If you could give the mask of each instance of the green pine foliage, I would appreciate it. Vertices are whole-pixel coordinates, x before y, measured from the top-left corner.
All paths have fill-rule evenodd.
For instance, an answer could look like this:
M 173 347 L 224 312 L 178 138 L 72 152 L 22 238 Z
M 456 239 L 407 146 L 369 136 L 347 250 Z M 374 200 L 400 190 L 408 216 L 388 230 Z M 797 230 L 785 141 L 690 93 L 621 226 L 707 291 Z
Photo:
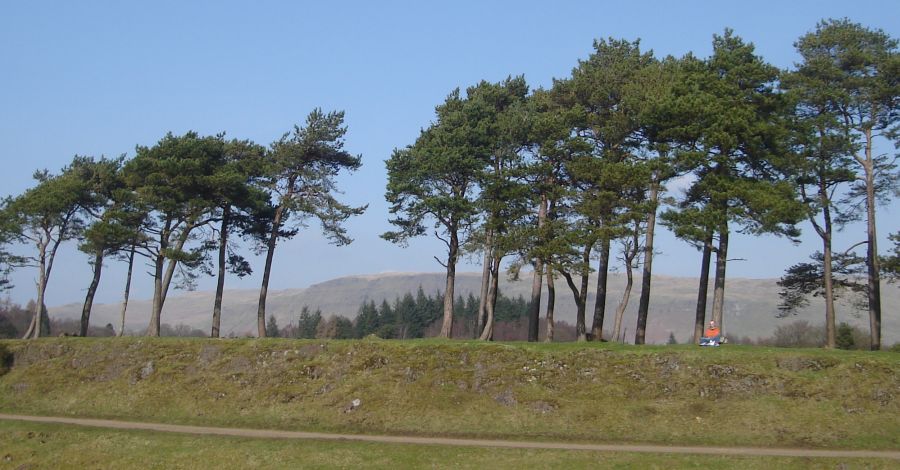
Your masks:
M 884 275 L 890 282 L 897 283 L 900 279 L 900 232 L 896 232 L 888 236 L 893 243 L 891 250 L 888 255 L 882 257 L 881 264 L 881 268 Z
M 24 307 L 12 302 L 8 297 L 0 302 L 0 339 L 9 339 L 18 338 L 22 336 L 27 328 L 32 315 L 28 306 Z
M 37 185 L 19 196 L 5 200 L 0 221 L 7 237 L 19 243 L 31 246 L 31 251 L 20 259 L 25 263 L 38 268 L 36 300 L 32 323 L 25 332 L 25 337 L 34 338 L 49 334 L 49 320 L 44 302 L 58 248 L 62 243 L 81 237 L 85 228 L 84 209 L 92 204 L 92 183 L 79 168 L 81 157 L 76 157 L 71 164 L 55 175 L 46 170 L 35 172 L 33 176 Z M 10 265 L 7 257 L 3 271 L 8 271 Z
M 269 316 L 266 326 L 266 337 L 279 337 L 279 328 L 275 316 Z
M 797 309 L 807 306 L 809 302 L 809 297 L 825 297 L 824 284 L 823 255 L 820 251 L 811 256 L 812 263 L 805 262 L 796 264 L 789 267 L 779 281 L 781 302 L 779 306 L 779 318 L 796 313 Z M 832 260 L 832 282 L 834 290 L 833 297 L 837 299 L 845 295 L 855 296 L 854 304 L 865 305 L 865 285 L 862 281 L 865 271 L 864 258 L 850 254 L 839 254 Z
M 307 306 L 303 306 L 298 318 L 297 338 L 308 339 L 312 339 L 316 337 L 316 334 L 319 324 L 322 320 L 322 314 L 321 309 L 311 313 L 309 308 Z
M 855 348 L 855 342 L 852 327 L 846 323 L 842 322 L 837 326 L 836 343 L 836 347 L 840 349 L 850 350 Z

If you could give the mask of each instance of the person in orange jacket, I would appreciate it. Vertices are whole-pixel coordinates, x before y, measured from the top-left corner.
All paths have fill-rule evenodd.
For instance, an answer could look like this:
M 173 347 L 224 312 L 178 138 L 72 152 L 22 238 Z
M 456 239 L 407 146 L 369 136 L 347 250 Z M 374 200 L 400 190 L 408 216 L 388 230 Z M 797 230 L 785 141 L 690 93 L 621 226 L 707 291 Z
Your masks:
M 722 341 L 721 332 L 714 320 L 710 320 L 708 327 L 705 329 L 704 334 L 700 341 L 700 345 L 718 346 Z

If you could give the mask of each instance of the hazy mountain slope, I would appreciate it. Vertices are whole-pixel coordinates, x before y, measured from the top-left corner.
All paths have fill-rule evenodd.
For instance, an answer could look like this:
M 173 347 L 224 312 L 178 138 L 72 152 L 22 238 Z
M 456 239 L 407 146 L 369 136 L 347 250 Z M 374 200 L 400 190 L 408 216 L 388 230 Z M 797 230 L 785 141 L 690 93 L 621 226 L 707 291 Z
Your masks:
M 364 300 L 390 301 L 421 286 L 427 294 L 433 295 L 444 287 L 444 273 L 386 273 L 343 277 L 303 288 L 270 291 L 266 310 L 275 316 L 281 326 L 295 320 L 304 305 L 321 309 L 326 314 L 338 314 L 353 317 Z M 774 279 L 728 279 L 726 298 L 725 330 L 730 336 L 768 337 L 778 325 L 799 319 L 818 325 L 824 316 L 822 302 L 815 299 L 795 316 L 788 319 L 777 319 L 778 289 Z M 690 336 L 696 300 L 697 280 L 692 278 L 654 276 L 648 327 L 648 342 L 665 342 L 671 330 L 680 342 Z M 190 292 L 168 297 L 161 322 L 172 324 L 182 323 L 207 331 L 210 327 L 213 292 Z M 224 333 L 244 334 L 255 332 L 255 317 L 258 294 L 257 290 L 227 290 L 224 297 L 222 323 Z M 900 290 L 894 284 L 883 287 L 883 332 L 886 345 L 900 341 Z M 135 300 L 130 303 L 126 322 L 128 328 L 139 331 L 147 326 L 150 310 L 150 300 Z M 574 324 L 575 310 L 571 292 L 564 282 L 557 281 L 557 318 Z M 611 328 L 613 312 L 620 298 L 624 284 L 624 274 L 611 274 L 605 328 Z M 119 304 L 100 304 L 94 306 L 92 324 L 103 325 L 108 322 L 118 326 Z M 480 284 L 480 273 L 459 273 L 456 290 L 459 295 L 477 294 Z M 503 281 L 500 286 L 504 295 L 529 297 L 531 288 L 530 274 L 517 282 Z M 838 319 L 867 328 L 867 317 L 864 312 L 856 314 L 847 304 L 839 304 Z M 635 286 L 624 323 L 628 339 L 632 339 L 640 287 Z M 68 304 L 49 308 L 51 315 L 72 318 L 80 317 L 81 304 Z M 591 290 L 588 301 L 588 324 L 592 316 L 595 293 Z M 595 281 L 593 277 L 590 284 L 593 290 Z

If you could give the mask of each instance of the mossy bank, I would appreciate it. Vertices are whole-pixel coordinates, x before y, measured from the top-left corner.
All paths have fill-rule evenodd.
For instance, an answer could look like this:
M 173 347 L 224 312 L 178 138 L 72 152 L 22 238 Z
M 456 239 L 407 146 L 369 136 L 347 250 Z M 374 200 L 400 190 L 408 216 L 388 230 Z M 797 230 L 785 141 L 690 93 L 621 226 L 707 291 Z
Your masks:
M 728 347 L 708 350 L 689 346 L 626 347 L 602 344 L 538 344 L 437 341 L 347 341 L 53 338 L 31 341 L 1 341 L 0 349 L 7 348 L 9 369 L 0 378 L 0 411 L 10 413 L 128 419 L 172 423 L 347 432 L 672 444 L 781 446 L 900 449 L 900 354 L 889 352 L 859 352 Z

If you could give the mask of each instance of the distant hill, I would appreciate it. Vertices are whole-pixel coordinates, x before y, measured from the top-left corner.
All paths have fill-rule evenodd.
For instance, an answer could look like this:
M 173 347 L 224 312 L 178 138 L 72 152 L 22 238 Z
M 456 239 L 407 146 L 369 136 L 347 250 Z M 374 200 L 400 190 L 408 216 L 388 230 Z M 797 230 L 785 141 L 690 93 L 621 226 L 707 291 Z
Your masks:
M 276 317 L 281 326 L 294 321 L 304 305 L 313 309 L 320 308 L 324 314 L 338 314 L 353 318 L 362 302 L 372 300 L 379 304 L 382 300 L 392 301 L 407 292 L 415 292 L 420 285 L 428 295 L 444 290 L 444 273 L 385 273 L 343 277 L 301 288 L 269 291 L 267 311 Z M 821 324 L 824 316 L 822 300 L 813 299 L 810 305 L 791 318 L 777 319 L 778 287 L 775 279 L 748 279 L 737 278 L 728 280 L 726 295 L 725 329 L 730 336 L 769 337 L 777 326 L 796 320 L 805 320 L 813 324 Z M 671 331 L 679 341 L 685 341 L 691 335 L 696 299 L 697 279 L 684 277 L 654 276 L 647 336 L 648 342 L 665 342 Z M 168 297 L 162 316 L 162 322 L 174 325 L 180 323 L 207 331 L 210 327 L 213 292 L 188 292 Z M 255 332 L 255 317 L 258 294 L 257 290 L 227 290 L 224 297 L 222 321 L 224 334 L 233 333 L 240 335 Z M 883 334 L 885 345 L 900 342 L 900 289 L 893 284 L 883 287 Z M 146 328 L 150 312 L 150 300 L 131 300 L 125 326 L 136 331 Z M 558 318 L 574 324 L 575 310 L 571 292 L 561 278 L 556 284 Z M 625 281 L 623 274 L 611 274 L 607 306 L 606 329 L 612 327 L 612 313 L 620 298 Z M 99 304 L 94 306 L 91 323 L 97 325 L 110 323 L 118 326 L 119 304 Z M 507 297 L 530 296 L 531 282 L 530 273 L 524 273 L 521 281 L 501 281 L 501 290 Z M 480 284 L 480 273 L 458 273 L 456 291 L 458 295 L 478 294 Z M 856 312 L 848 304 L 838 303 L 838 319 L 868 329 L 868 318 L 865 312 Z M 624 321 L 628 339 L 633 337 L 640 286 L 636 285 Z M 80 318 L 81 303 L 49 307 L 51 316 L 66 318 Z M 592 314 L 595 293 L 591 289 L 588 300 L 588 324 Z M 590 285 L 595 288 L 596 280 L 592 277 Z

